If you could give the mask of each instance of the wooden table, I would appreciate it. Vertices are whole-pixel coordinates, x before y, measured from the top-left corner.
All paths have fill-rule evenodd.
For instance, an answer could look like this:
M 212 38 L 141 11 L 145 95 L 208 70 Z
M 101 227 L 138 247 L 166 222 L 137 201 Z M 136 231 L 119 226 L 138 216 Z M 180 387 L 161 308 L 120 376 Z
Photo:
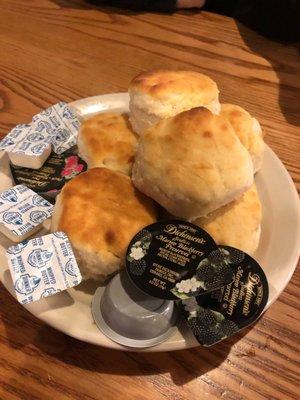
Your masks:
M 236 24 L 232 19 L 206 13 L 179 12 L 173 15 L 137 14 L 93 7 L 83 1 L 61 0 L 0 0 L 0 134 L 4 134 L 17 123 L 28 121 L 34 113 L 60 100 L 69 101 L 100 94 L 126 90 L 130 79 L 141 71 L 153 68 L 185 68 L 207 73 L 217 82 L 221 91 L 221 100 L 238 103 L 259 118 L 267 133 L 266 140 L 284 163 L 299 187 L 300 168 L 299 115 L 299 66 L 296 49 L 267 40 Z M 238 399 L 297 399 L 299 395 L 299 291 L 300 273 L 298 269 L 285 291 L 255 326 L 236 338 L 227 340 L 210 349 L 198 348 L 161 354 L 118 352 L 86 344 L 66 336 L 40 322 L 21 307 L 0 284 L 0 400 L 73 399 L 87 400 L 130 399 Z

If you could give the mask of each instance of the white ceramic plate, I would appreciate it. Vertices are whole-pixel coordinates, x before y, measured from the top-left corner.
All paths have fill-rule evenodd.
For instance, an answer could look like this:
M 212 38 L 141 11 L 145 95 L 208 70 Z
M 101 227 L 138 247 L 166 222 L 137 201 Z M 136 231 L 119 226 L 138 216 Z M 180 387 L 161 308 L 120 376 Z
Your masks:
M 299 256 L 300 242 L 300 209 L 298 196 L 291 178 L 283 165 L 270 148 L 266 147 L 263 166 L 255 179 L 263 207 L 263 215 L 261 241 L 255 257 L 263 268 L 267 276 L 270 287 L 270 294 L 267 308 L 271 305 L 284 289 L 293 274 Z M 91 301 L 97 285 L 91 281 L 83 283 L 78 287 L 39 301 L 26 306 L 26 309 L 38 318 L 55 328 L 77 339 L 98 345 L 123 350 L 128 350 L 105 337 L 97 328 L 92 319 L 91 312 Z M 128 112 L 128 95 L 124 92 L 93 97 L 77 101 L 71 104 L 85 118 L 93 114 L 110 110 L 121 112 Z M 148 351 L 167 351 L 181 349 L 196 346 L 197 343 L 187 328 L 183 327 L 165 342 L 145 350 Z M 5 256 L 5 249 L 12 243 L 1 235 L 0 240 L 0 279 L 10 293 L 14 295 L 12 283 Z M 8 161 L 6 156 L 1 156 L 0 161 L 0 192 L 13 185 L 8 168 Z

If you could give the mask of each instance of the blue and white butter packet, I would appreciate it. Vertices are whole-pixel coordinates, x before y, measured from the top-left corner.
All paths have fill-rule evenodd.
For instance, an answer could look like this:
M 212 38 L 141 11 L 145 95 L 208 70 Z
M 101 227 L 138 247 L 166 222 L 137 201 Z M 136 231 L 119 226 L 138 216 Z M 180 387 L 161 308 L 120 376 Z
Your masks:
M 4 150 L 8 151 L 14 148 L 27 134 L 31 128 L 31 124 L 19 124 L 12 129 L 0 142 L 0 150 Z
M 22 125 L 17 125 L 0 143 L 0 150 L 4 150 L 7 152 L 11 162 L 15 165 L 35 169 L 40 168 L 49 156 L 51 152 L 51 147 L 50 138 L 36 130 L 36 126 L 33 124 L 24 124 Z
M 36 130 L 41 133 L 46 133 L 51 136 L 51 142 L 53 147 L 53 151 L 57 154 L 60 154 L 74 146 L 77 142 L 78 131 L 80 126 L 80 122 L 74 111 L 64 102 L 59 102 L 34 116 L 32 120 L 36 127 Z
M 15 242 L 20 242 L 27 238 L 41 228 L 42 223 L 52 215 L 53 209 L 53 205 L 30 189 L 23 185 L 17 185 L 0 194 L 0 231 L 10 239 Z
M 15 165 L 35 169 L 39 169 L 50 155 L 52 146 L 55 153 L 60 154 L 77 144 L 77 139 L 80 122 L 75 113 L 66 103 L 60 102 L 35 115 L 30 124 L 21 124 L 12 129 L 0 143 L 0 150 L 4 150 L 7 152 L 11 162 Z
M 37 132 L 37 127 L 33 124 L 29 125 L 26 125 L 21 129 L 22 131 L 20 135 L 16 144 L 6 149 L 9 158 L 12 163 L 19 166 L 34 169 L 38 169 L 42 167 L 42 166 L 49 156 L 51 152 L 51 147 L 50 138 L 38 131 Z
M 17 298 L 21 304 L 26 304 L 55 294 L 67 289 L 78 285 L 81 281 L 82 277 L 68 238 L 64 232 L 57 232 L 23 242 L 15 246 L 8 247 L 6 254 Z

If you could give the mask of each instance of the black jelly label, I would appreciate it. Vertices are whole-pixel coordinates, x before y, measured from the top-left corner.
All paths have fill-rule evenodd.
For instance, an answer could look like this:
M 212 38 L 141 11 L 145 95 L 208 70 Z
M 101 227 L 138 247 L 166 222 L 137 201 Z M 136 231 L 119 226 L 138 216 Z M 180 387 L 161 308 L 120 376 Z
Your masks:
M 229 284 L 219 290 L 199 296 L 192 299 L 183 300 L 180 305 L 190 327 L 200 344 L 207 346 L 212 345 L 234 334 L 243 328 L 248 326 L 256 320 L 264 310 L 268 300 L 268 283 L 264 272 L 257 262 L 247 254 L 237 249 L 226 246 L 219 246 L 220 251 L 227 255 L 228 259 L 231 264 L 234 271 L 234 280 Z
M 63 187 L 66 182 L 87 169 L 87 164 L 76 154 L 70 151 L 69 151 L 59 155 L 52 152 L 51 154 L 44 164 L 39 170 L 21 167 L 10 164 L 11 172 L 14 180 L 16 184 L 23 184 L 38 193 L 46 193 L 54 189 L 59 190 Z
M 179 220 L 167 220 L 150 225 L 138 233 L 132 240 L 128 248 L 126 258 L 126 267 L 129 275 L 138 288 L 151 296 L 169 300 L 184 299 L 217 289 L 233 281 L 233 273 L 230 265 L 219 250 L 214 241 L 205 231 L 193 224 Z

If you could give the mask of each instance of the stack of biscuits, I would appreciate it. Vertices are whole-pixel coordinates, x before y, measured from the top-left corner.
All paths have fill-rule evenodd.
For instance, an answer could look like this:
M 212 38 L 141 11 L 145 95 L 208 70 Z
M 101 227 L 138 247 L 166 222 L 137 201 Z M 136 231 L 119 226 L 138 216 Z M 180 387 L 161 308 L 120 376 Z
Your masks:
M 206 230 L 218 244 L 230 245 L 251 254 L 255 252 L 259 242 L 262 213 L 260 202 L 254 181 L 254 175 L 261 167 L 264 148 L 263 133 L 258 121 L 242 108 L 231 104 L 220 104 L 217 84 L 207 76 L 197 72 L 160 70 L 144 73 L 133 79 L 129 87 L 130 107 L 129 115 L 113 113 L 101 113 L 85 121 L 82 125 L 78 140 L 79 155 L 87 162 L 89 169 L 65 185 L 57 200 L 52 225 L 52 230 L 63 230 L 68 234 L 79 261 L 84 278 L 103 279 L 124 266 L 126 249 L 132 237 L 143 227 L 156 221 L 158 217 L 157 208 L 162 207 L 169 216 L 192 222 Z

